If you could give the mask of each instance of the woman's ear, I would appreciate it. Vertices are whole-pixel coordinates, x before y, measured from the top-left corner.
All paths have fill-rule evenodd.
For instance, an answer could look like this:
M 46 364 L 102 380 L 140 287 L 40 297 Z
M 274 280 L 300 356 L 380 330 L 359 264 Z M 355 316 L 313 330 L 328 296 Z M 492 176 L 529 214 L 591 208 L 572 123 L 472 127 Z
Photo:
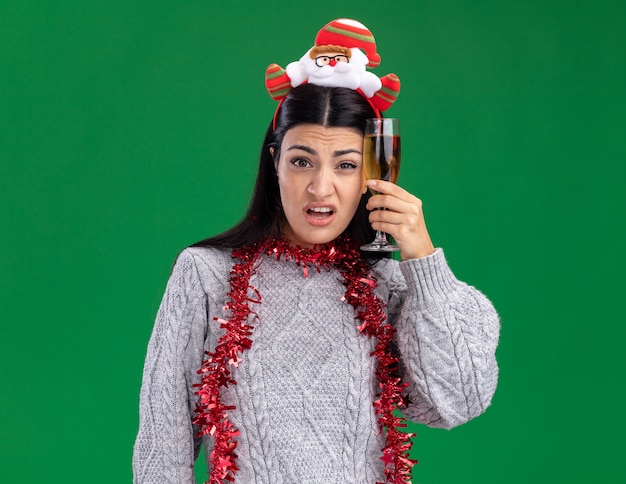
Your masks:
M 278 166 L 278 161 L 275 157 L 275 149 L 272 145 L 269 149 L 271 155 L 274 162 L 275 173 L 276 172 L 277 174 Z

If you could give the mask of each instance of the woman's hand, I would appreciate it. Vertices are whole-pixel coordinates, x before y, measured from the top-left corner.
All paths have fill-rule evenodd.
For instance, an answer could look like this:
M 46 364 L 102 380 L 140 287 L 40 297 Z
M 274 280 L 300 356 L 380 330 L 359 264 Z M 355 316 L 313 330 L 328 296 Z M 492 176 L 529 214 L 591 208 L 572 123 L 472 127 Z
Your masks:
M 383 180 L 367 180 L 367 186 L 379 193 L 370 198 L 366 207 L 370 211 L 369 220 L 373 228 L 390 234 L 395 240 L 401 251 L 402 260 L 422 257 L 432 254 L 435 250 L 427 230 L 422 210 L 422 201 L 397 185 Z M 376 210 L 382 208 L 387 210 Z

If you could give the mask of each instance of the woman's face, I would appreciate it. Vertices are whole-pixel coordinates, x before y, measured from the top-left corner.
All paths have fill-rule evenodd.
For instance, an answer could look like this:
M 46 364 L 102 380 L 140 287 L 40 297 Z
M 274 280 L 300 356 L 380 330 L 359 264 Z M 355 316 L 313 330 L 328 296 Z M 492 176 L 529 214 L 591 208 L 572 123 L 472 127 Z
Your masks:
M 332 241 L 346 229 L 352 219 L 359 204 L 361 196 L 366 189 L 362 175 L 362 154 L 363 136 L 352 129 L 335 127 L 329 128 L 318 125 L 299 125 L 287 130 L 281 145 L 280 157 L 275 163 L 283 209 L 286 217 L 286 224 L 283 230 L 285 237 L 293 244 L 308 247 Z

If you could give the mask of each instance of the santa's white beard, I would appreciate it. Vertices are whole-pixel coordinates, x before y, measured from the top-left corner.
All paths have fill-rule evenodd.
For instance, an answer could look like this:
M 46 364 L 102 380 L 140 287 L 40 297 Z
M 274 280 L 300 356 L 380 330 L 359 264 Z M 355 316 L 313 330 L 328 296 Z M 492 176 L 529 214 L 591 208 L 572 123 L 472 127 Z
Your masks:
M 324 86 L 347 87 L 345 88 L 356 89 L 359 87 L 362 73 L 365 71 L 365 67 L 353 65 L 349 63 L 338 63 L 334 66 L 327 65 L 320 68 L 316 66 L 314 62 L 310 62 L 313 64 L 306 67 L 309 74 L 309 83 Z
M 351 72 L 352 68 L 349 63 L 340 62 L 334 66 L 327 65 L 320 68 L 317 68 L 311 71 L 311 75 L 322 78 L 323 77 L 328 77 L 334 75 L 335 73 L 339 74 Z

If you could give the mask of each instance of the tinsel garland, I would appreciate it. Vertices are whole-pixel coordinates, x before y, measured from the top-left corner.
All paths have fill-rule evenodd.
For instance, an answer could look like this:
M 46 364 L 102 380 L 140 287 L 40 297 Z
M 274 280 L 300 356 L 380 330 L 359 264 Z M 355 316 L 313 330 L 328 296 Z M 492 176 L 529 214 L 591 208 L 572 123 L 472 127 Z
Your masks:
M 255 264 L 261 254 L 292 260 L 303 268 L 304 277 L 308 277 L 308 266 L 314 266 L 319 273 L 322 267 L 328 269 L 334 266 L 343 276 L 346 292 L 342 299 L 353 306 L 361 323 L 357 327 L 359 332 L 375 339 L 376 345 L 371 355 L 377 358 L 376 375 L 380 384 L 380 392 L 373 403 L 380 431 L 386 433 L 386 439 L 381 458 L 384 462 L 385 484 L 411 484 L 411 470 L 416 461 L 409 458 L 413 434 L 399 431 L 407 425 L 404 419 L 393 412 L 407 405 L 402 393 L 406 386 L 397 375 L 398 359 L 391 349 L 395 328 L 390 324 L 385 324 L 385 303 L 373 293 L 377 283 L 371 273 L 367 262 L 362 259 L 354 243 L 344 235 L 334 242 L 316 250 L 293 247 L 282 239 L 270 239 L 233 251 L 232 257 L 240 261 L 231 268 L 229 300 L 224 309 L 231 312 L 231 319 L 214 318 L 225 332 L 219 339 L 213 352 L 207 352 L 207 358 L 197 372 L 202 375 L 200 383 L 196 385 L 200 402 L 196 406 L 194 423 L 200 427 L 197 437 L 209 434 L 214 438 L 214 447 L 210 456 L 210 472 L 208 484 L 221 484 L 234 481 L 237 470 L 236 453 L 238 431 L 229 419 L 228 412 L 234 410 L 234 406 L 224 405 L 220 397 L 220 388 L 236 383 L 231 373 L 231 368 L 236 368 L 242 360 L 241 355 L 252 346 L 251 336 L 253 328 L 248 322 L 249 315 L 254 314 L 248 303 L 261 303 L 261 294 L 248 283 L 255 272 Z

